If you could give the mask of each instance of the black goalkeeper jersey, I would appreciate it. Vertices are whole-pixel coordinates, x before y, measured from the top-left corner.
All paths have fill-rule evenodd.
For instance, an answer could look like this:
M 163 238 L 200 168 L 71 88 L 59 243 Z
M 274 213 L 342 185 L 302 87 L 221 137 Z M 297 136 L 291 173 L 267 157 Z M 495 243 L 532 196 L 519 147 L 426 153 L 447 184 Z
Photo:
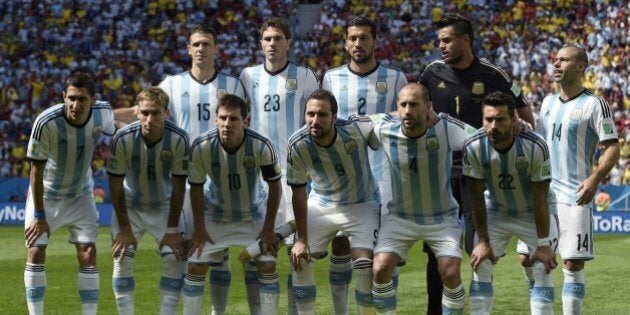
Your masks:
M 516 101 L 516 109 L 526 106 L 519 84 L 512 81 L 504 71 L 486 60 L 475 57 L 471 65 L 465 69 L 456 69 L 442 61 L 435 61 L 428 65 L 421 76 L 420 81 L 428 90 L 435 111 L 447 113 L 453 117 L 463 121 L 476 128 L 482 127 L 482 118 L 481 103 L 487 94 L 494 91 L 501 91 L 513 95 Z

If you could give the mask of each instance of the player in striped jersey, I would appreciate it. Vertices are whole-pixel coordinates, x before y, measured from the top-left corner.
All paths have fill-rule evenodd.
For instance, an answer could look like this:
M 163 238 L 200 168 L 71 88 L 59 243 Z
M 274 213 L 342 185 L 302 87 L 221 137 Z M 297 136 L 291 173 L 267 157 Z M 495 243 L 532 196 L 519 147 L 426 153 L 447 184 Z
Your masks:
M 288 23 L 284 19 L 273 17 L 266 20 L 260 28 L 261 36 L 260 42 L 265 59 L 263 64 L 245 68 L 240 75 L 240 79 L 251 99 L 251 128 L 271 139 L 277 149 L 283 173 L 286 176 L 286 162 L 288 142 L 288 138 L 302 126 L 304 104 L 307 97 L 320 86 L 315 74 L 310 68 L 298 65 L 288 60 L 288 53 L 292 38 Z M 291 206 L 291 188 L 283 181 L 283 193 L 276 222 L 280 225 L 293 219 L 293 212 Z M 289 294 L 288 306 L 290 314 L 296 314 L 297 310 L 292 294 Z M 291 293 L 292 272 L 289 272 L 288 289 Z M 292 242 L 290 237 L 287 242 Z
M 205 275 L 211 263 L 222 261 L 225 250 L 232 246 L 247 246 L 256 239 L 261 239 L 268 250 L 257 259 L 258 279 L 255 272 L 246 272 L 247 281 L 259 281 L 260 289 L 259 306 L 250 304 L 250 313 L 255 314 L 276 314 L 278 310 L 278 275 L 276 271 L 275 257 L 278 245 L 274 230 L 274 222 L 281 196 L 281 169 L 275 149 L 269 139 L 248 128 L 248 106 L 240 97 L 228 94 L 219 99 L 216 112 L 216 128 L 205 133 L 195 139 L 191 149 L 191 164 L 189 178 L 191 189 L 190 193 L 195 227 L 190 242 L 189 265 L 184 284 L 184 314 L 199 314 L 203 296 Z M 204 184 L 209 176 L 211 186 L 204 192 Z M 268 193 L 263 189 L 261 177 L 268 183 Z
M 462 150 L 464 140 L 475 130 L 464 123 L 445 114 L 440 114 L 435 124 L 429 127 L 427 123 L 427 115 L 431 108 L 426 88 L 418 84 L 408 84 L 399 92 L 397 112 L 400 118 L 387 115 L 384 119 L 376 124 L 375 132 L 387 156 L 391 170 L 392 202 L 388 203 L 390 213 L 383 217 L 374 254 L 374 271 L 373 294 L 374 304 L 378 313 L 390 314 L 396 312 L 396 293 L 391 275 L 399 260 L 406 259 L 407 252 L 415 241 L 422 239 L 429 245 L 436 255 L 444 287 L 442 298 L 442 309 L 447 314 L 462 314 L 464 303 L 464 289 L 462 285 L 460 274 L 462 230 L 457 217 L 458 205 L 454 197 L 450 183 L 453 150 Z
M 371 301 L 371 279 L 372 251 L 378 227 L 380 214 L 377 189 L 371 172 L 367 154 L 368 147 L 375 148 L 378 144 L 373 132 L 372 121 L 368 118 L 358 118 L 353 116 L 346 120 L 336 118 L 338 106 L 334 96 L 327 90 L 319 89 L 309 96 L 305 106 L 305 126 L 292 135 L 289 141 L 289 150 L 287 180 L 293 191 L 293 207 L 295 214 L 297 229 L 296 241 L 292 251 L 292 259 L 294 267 L 293 288 L 299 314 L 313 314 L 315 310 L 315 302 L 316 292 L 314 274 L 314 264 L 310 262 L 310 254 L 324 251 L 337 232 L 341 231 L 349 235 L 354 271 L 357 277 L 355 295 L 359 314 L 372 313 L 373 307 Z M 311 191 L 307 198 L 306 184 L 311 180 Z
M 107 164 L 111 197 L 115 212 L 112 218 L 112 233 L 114 261 L 113 276 L 112 282 L 119 314 L 133 314 L 135 281 L 133 271 L 138 241 L 147 232 L 153 236 L 158 244 L 163 268 L 160 282 L 161 296 L 160 314 L 176 314 L 179 297 L 183 282 L 185 250 L 179 226 L 179 219 L 185 191 L 185 184 L 188 171 L 188 155 L 189 143 L 187 133 L 167 120 L 169 97 L 163 90 L 157 87 L 149 87 L 142 91 L 136 98 L 138 120 L 118 130 L 112 142 L 110 155 Z
M 348 21 L 346 25 L 346 34 L 345 49 L 350 58 L 349 63 L 338 68 L 328 70 L 322 80 L 322 88 L 329 90 L 334 94 L 339 105 L 339 117 L 346 118 L 352 115 L 368 115 L 391 112 L 396 110 L 396 100 L 398 92 L 407 82 L 405 75 L 401 70 L 388 67 L 378 62 L 374 55 L 377 44 L 376 34 L 377 26 L 373 21 L 364 16 L 357 16 Z M 351 265 L 349 253 L 347 246 L 347 240 L 343 243 L 339 238 L 333 241 L 330 271 L 330 279 L 340 279 L 330 284 L 333 289 L 335 309 L 337 313 L 347 313 L 348 297 L 348 287 L 352 278 L 343 275 L 350 275 Z M 368 152 L 373 174 L 377 180 L 382 206 L 391 200 L 391 187 L 389 183 L 389 170 L 382 150 Z M 394 273 L 397 280 L 398 268 Z
M 585 292 L 584 269 L 586 261 L 594 258 L 592 223 L 593 198 L 599 184 L 618 161 L 620 152 L 617 132 L 610 107 L 604 99 L 585 89 L 582 82 L 585 70 L 588 66 L 588 56 L 582 47 L 569 45 L 561 48 L 557 53 L 553 62 L 554 70 L 553 75 L 560 88 L 559 92 L 545 97 L 542 104 L 537 128 L 548 143 L 550 151 L 552 168 L 551 190 L 555 193 L 558 204 L 559 232 L 560 240 L 558 250 L 563 260 L 564 283 L 562 297 L 564 314 L 581 314 Z M 597 165 L 593 169 L 594 157 L 598 144 L 602 151 Z M 524 259 L 524 264 L 528 280 L 532 280 L 527 268 L 532 264 Z M 519 245 L 519 252 L 527 252 Z
M 553 314 L 554 298 L 554 283 L 552 270 L 556 267 L 555 255 L 558 239 L 554 194 L 548 190 L 551 176 L 549 150 L 546 143 L 539 135 L 528 129 L 517 131 L 518 124 L 513 97 L 498 90 L 488 95 L 482 103 L 483 125 L 464 145 L 463 171 L 478 242 L 471 254 L 471 263 L 473 270 L 473 277 L 470 287 L 470 305 L 472 314 L 490 314 L 493 303 L 493 290 L 492 286 L 494 265 L 498 259 L 506 254 L 506 249 L 514 235 L 525 241 L 533 253 L 534 273 L 536 280 L 530 300 L 532 314 Z
M 64 103 L 50 107 L 40 114 L 35 121 L 28 146 L 27 157 L 31 162 L 30 185 L 26 206 L 25 221 L 25 237 L 28 253 L 24 276 L 29 314 L 43 314 L 46 279 L 44 268 L 47 246 L 50 233 L 64 226 L 68 227 L 69 233 L 68 241 L 75 245 L 79 264 L 78 285 L 83 314 L 96 314 L 99 294 L 99 271 L 97 265 L 95 244 L 98 230 L 98 214 L 92 193 L 93 187 L 91 167 L 93 149 L 103 134 L 112 135 L 115 130 L 113 113 L 109 104 L 95 99 L 95 85 L 90 76 L 82 72 L 74 72 L 65 83 L 63 94 Z
M 192 59 L 190 71 L 166 77 L 159 85 L 170 97 L 169 109 L 171 114 L 170 119 L 179 127 L 187 131 L 191 140 L 203 133 L 214 128 L 215 113 L 218 100 L 225 94 L 235 94 L 247 101 L 247 96 L 241 82 L 236 77 L 219 72 L 215 67 L 215 60 L 219 47 L 215 30 L 206 24 L 202 25 L 196 24 L 191 26 L 189 32 L 188 53 Z M 211 291 L 213 308 L 220 312 L 225 311 L 227 300 L 227 295 L 230 285 L 230 277 L 211 276 Z M 193 229 L 192 214 L 188 186 L 187 188 L 182 217 L 185 228 L 185 237 L 189 239 Z M 116 118 L 121 121 L 128 122 L 135 120 L 135 108 L 116 109 Z M 211 273 L 230 274 L 230 268 L 228 252 L 227 251 L 222 263 L 213 264 Z M 256 284 L 248 286 L 248 291 L 257 292 Z M 252 300 L 247 300 L 251 305 L 259 302 Z
M 534 121 L 531 109 L 526 102 L 518 82 L 511 80 L 505 71 L 485 60 L 477 57 L 474 52 L 475 36 L 472 23 L 467 19 L 458 15 L 447 15 L 435 24 L 442 59 L 430 63 L 422 73 L 420 81 L 429 91 L 430 97 L 435 111 L 446 113 L 471 125 L 476 128 L 480 128 L 482 124 L 481 102 L 487 94 L 493 91 L 501 91 L 514 96 L 519 117 L 534 126 Z M 468 254 L 472 251 L 474 230 L 461 173 L 461 152 L 456 151 L 454 155 L 453 179 L 452 183 L 455 197 L 460 206 L 460 216 L 464 219 L 465 233 L 465 249 Z M 442 289 L 439 279 L 435 257 L 424 243 L 423 250 L 428 253 L 427 274 L 427 289 L 429 297 L 428 314 L 441 314 L 440 303 Z

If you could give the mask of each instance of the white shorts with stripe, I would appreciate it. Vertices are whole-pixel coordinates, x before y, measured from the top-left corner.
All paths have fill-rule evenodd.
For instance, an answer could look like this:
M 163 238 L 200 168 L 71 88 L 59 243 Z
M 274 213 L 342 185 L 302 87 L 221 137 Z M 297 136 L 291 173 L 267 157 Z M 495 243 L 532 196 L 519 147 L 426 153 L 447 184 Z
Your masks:
M 558 252 L 563 260 L 592 260 L 594 257 L 593 234 L 593 225 L 592 206 L 591 204 L 584 206 L 559 203 L 557 205 L 559 233 Z M 524 243 L 520 240 L 517 249 L 518 254 L 531 255 Z
M 62 227 L 67 226 L 69 231 L 68 242 L 75 244 L 93 244 L 97 240 L 99 216 L 94 199 L 92 194 L 87 194 L 79 197 L 59 200 L 52 200 L 44 198 L 44 205 L 46 216 L 46 220 L 52 233 Z M 31 194 L 29 194 L 26 205 L 25 214 L 25 227 L 28 227 L 34 219 L 34 206 Z M 48 235 L 42 235 L 34 242 L 33 246 L 44 246 L 48 245 Z
M 423 240 L 430 246 L 436 257 L 449 257 L 462 258 L 462 240 L 463 230 L 457 217 L 446 217 L 443 222 L 438 224 L 420 225 L 408 220 L 400 218 L 392 214 L 388 214 L 383 217 L 374 254 L 383 253 L 392 253 L 398 255 L 401 259 L 406 260 L 408 251 L 416 241 Z
M 147 233 L 153 237 L 158 245 L 161 242 L 166 230 L 170 206 L 166 206 L 161 209 L 152 209 L 150 210 L 137 208 L 127 207 L 128 218 L 135 238 L 139 242 L 145 233 Z M 114 213 L 113 211 L 111 221 L 111 232 L 112 240 L 119 233 L 120 229 L 115 211 Z M 181 233 L 184 229 L 182 220 L 181 220 L 178 228 Z M 171 252 L 170 248 L 167 252 Z
M 211 263 L 222 262 L 224 259 L 224 251 L 232 246 L 246 247 L 252 244 L 257 238 L 263 226 L 263 220 L 234 222 L 224 223 L 212 222 L 206 219 L 205 223 L 207 232 L 215 244 L 206 243 L 199 258 L 196 251 L 188 259 L 188 263 Z M 262 261 L 275 261 L 275 257 L 268 255 L 261 255 L 255 260 Z
M 339 231 L 348 236 L 351 248 L 354 249 L 364 249 L 373 251 L 379 227 L 380 215 L 379 204 L 375 201 L 349 205 L 341 205 L 329 207 L 323 207 L 309 200 L 308 205 L 308 218 L 307 216 L 309 246 L 312 253 L 316 253 L 325 251 L 332 240 Z
M 517 237 L 519 241 L 524 243 L 525 249 L 529 252 L 533 253 L 537 246 L 538 239 L 536 225 L 533 218 L 527 219 L 490 215 L 487 216 L 487 221 L 490 243 L 494 253 L 497 257 L 501 257 L 506 254 L 506 250 L 513 237 Z M 558 223 L 556 215 L 550 215 L 549 222 L 549 236 L 551 249 L 556 253 L 558 246 Z M 477 235 L 475 235 L 475 244 L 478 243 Z

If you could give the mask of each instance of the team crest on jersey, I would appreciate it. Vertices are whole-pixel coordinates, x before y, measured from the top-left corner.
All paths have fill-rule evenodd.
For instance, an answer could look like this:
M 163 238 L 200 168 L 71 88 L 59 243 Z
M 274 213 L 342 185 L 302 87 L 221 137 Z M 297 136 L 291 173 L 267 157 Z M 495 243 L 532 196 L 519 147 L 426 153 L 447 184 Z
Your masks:
M 182 169 L 185 171 L 187 171 L 189 167 L 189 161 L 186 159 L 185 158 L 182 162 Z
M 93 136 L 93 137 L 97 137 L 101 135 L 103 132 L 103 127 L 101 126 L 98 126 L 94 127 L 92 132 Z
M 170 162 L 172 159 L 173 155 L 171 151 L 167 150 L 163 150 L 160 155 L 160 158 L 162 162 Z
M 548 165 L 544 165 L 541 170 L 541 174 L 543 177 L 547 177 L 551 175 L 550 170 L 550 166 Z
M 382 94 L 387 93 L 387 83 L 383 81 L 377 81 L 376 84 L 376 89 L 377 93 L 378 93 Z
M 526 157 L 525 157 L 520 156 L 516 158 L 516 168 L 519 170 L 524 170 L 528 168 L 529 164 L 529 162 Z
M 107 161 L 107 168 L 110 169 L 117 169 L 118 164 L 117 159 L 113 158 L 109 158 Z
M 438 137 L 433 136 L 432 137 L 428 137 L 426 141 L 426 147 L 427 151 L 437 151 L 439 148 L 439 142 L 437 138 Z
M 582 115 L 582 110 L 580 109 L 574 109 L 570 114 L 569 119 L 573 122 L 577 122 L 581 119 Z
M 351 140 L 344 143 L 344 146 L 346 153 L 351 154 L 353 154 L 357 149 L 357 143 L 353 140 Z
M 252 169 L 255 168 L 256 164 L 256 162 L 254 156 L 250 155 L 246 155 L 243 159 L 243 166 L 248 169 Z
M 297 90 L 298 85 L 297 83 L 297 79 L 287 79 L 285 84 L 285 88 L 288 90 Z
M 472 86 L 472 93 L 476 95 L 483 95 L 485 92 L 485 87 L 483 82 L 479 81 L 475 81 Z
M 38 153 L 40 145 L 39 144 L 39 140 L 37 140 L 33 138 L 33 139 L 30 140 L 30 147 L 32 152 L 36 155 L 38 155 Z
M 609 135 L 613 134 L 613 130 L 614 130 L 611 124 L 607 122 L 605 122 L 604 124 L 603 122 L 603 127 L 605 135 Z
M 227 91 L 224 89 L 217 89 L 217 94 L 219 99 L 220 98 L 227 94 Z

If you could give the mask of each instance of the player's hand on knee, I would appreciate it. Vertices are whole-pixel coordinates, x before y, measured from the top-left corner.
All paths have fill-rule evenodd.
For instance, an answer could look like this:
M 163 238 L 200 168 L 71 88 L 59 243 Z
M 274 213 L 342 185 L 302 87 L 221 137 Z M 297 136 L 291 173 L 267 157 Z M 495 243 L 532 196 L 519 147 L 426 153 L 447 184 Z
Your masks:
M 310 261 L 310 249 L 307 243 L 299 239 L 295 241 L 295 243 L 291 251 L 291 260 L 294 267 L 296 271 L 302 271 L 302 262 L 309 263 Z
M 112 243 L 112 251 L 114 258 L 120 257 L 121 261 L 124 257 L 128 247 L 130 246 L 135 249 L 137 246 L 137 241 L 130 227 L 121 227 L 119 232 L 117 234 Z
M 488 259 L 494 264 L 496 263 L 497 259 L 494 254 L 492 248 L 488 243 L 484 242 L 480 242 L 473 250 L 470 256 L 472 261 L 470 263 L 473 270 L 476 270 L 479 265 L 484 261 L 482 260 Z
M 201 230 L 202 231 L 196 230 L 194 231 L 192 237 L 190 241 L 190 246 L 188 254 L 189 257 L 194 255 L 196 253 L 198 258 L 200 257 L 204 247 L 206 243 L 214 244 L 213 240 L 210 236 L 205 229 Z
M 33 220 L 31 224 L 26 228 L 24 232 L 26 243 L 28 247 L 32 246 L 37 239 L 44 234 L 50 235 L 50 229 L 48 223 L 44 218 L 40 220 Z
M 275 256 L 277 255 L 277 252 L 279 248 L 279 242 L 278 238 L 274 232 L 273 231 L 273 230 L 270 231 L 263 229 L 258 236 L 258 239 L 262 240 L 264 244 L 265 248 L 264 247 L 265 251 Z
M 182 260 L 185 256 L 187 254 L 187 250 L 185 242 L 180 232 L 176 233 L 165 233 L 159 245 L 160 250 L 163 246 L 167 246 L 171 248 L 174 254 L 178 260 Z
M 557 262 L 555 254 L 552 250 L 550 246 L 543 246 L 537 248 L 532 256 L 531 261 L 540 261 L 545 267 L 547 274 L 557 267 Z

